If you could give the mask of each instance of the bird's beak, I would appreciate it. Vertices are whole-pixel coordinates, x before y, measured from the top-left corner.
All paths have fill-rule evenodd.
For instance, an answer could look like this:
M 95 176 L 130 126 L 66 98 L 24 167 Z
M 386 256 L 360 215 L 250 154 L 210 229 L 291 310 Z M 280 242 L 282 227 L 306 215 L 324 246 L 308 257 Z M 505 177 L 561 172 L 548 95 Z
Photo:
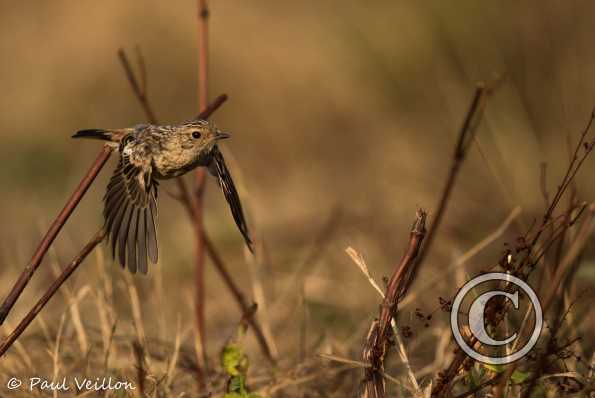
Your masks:
M 216 137 L 215 135 L 216 140 L 226 139 L 231 137 L 232 136 L 228 133 L 224 132 L 217 132 Z

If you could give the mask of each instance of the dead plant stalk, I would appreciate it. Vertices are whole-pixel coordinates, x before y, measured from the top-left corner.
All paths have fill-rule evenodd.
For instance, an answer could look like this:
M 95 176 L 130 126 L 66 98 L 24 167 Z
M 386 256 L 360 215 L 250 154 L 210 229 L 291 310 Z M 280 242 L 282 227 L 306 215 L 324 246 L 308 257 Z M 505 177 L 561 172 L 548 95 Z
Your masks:
M 206 231 L 201 228 L 197 228 L 196 219 L 196 213 L 200 211 L 196 196 L 191 193 L 183 178 L 177 178 L 176 181 L 180 193 L 175 197 L 183 206 L 186 210 L 195 230 L 196 234 L 201 234 L 205 250 L 219 274 L 232 294 L 241 311 L 243 316 L 250 313 L 250 306 L 244 295 L 239 287 L 232 277 L 216 248 L 210 240 Z M 127 57 L 122 49 L 119 53 L 122 64 L 134 94 L 145 111 L 148 120 L 151 120 L 152 116 L 150 103 L 146 94 L 142 89 L 138 91 L 139 84 L 135 74 L 130 67 Z M 260 326 L 255 318 L 251 316 L 246 317 L 254 332 L 262 352 L 272 365 L 276 362 L 268 343 Z M 207 119 L 228 99 L 227 95 L 223 94 L 217 97 L 209 104 L 205 108 L 195 119 Z M 139 63 L 141 66 L 141 74 L 144 63 L 139 53 Z
M 382 375 L 384 371 L 384 363 L 391 336 L 391 321 L 396 316 L 399 302 L 406 293 L 413 279 L 409 276 L 414 274 L 415 267 L 419 265 L 417 257 L 426 233 L 425 225 L 426 219 L 426 212 L 422 209 L 418 209 L 416 218 L 411 229 L 409 242 L 406 251 L 392 275 L 387 286 L 385 297 L 380 308 L 379 318 L 372 323 L 362 355 L 364 360 L 371 365 L 365 369 L 365 377 L 362 390 L 363 396 L 376 397 L 385 397 L 384 379 Z
M 108 160 L 112 151 L 110 147 L 104 146 L 89 170 L 82 179 L 78 186 L 66 203 L 64 207 L 52 224 L 33 255 L 29 263 L 24 269 L 0 308 L 0 324 L 2 324 L 35 272 L 38 268 L 51 245 L 95 179 Z
M 206 337 L 205 330 L 205 289 L 204 276 L 205 250 L 203 217 L 204 199 L 204 192 L 206 185 L 206 173 L 204 168 L 198 168 L 195 173 L 195 191 L 194 220 L 196 253 L 195 264 L 195 289 L 196 299 L 195 308 L 199 345 L 201 352 L 197 353 L 199 363 L 203 362 L 203 367 L 207 367 Z M 208 17 L 209 13 L 207 0 L 198 0 L 198 38 L 198 61 L 199 65 L 198 76 L 198 93 L 199 111 L 201 111 L 207 106 L 208 70 Z
M 7 336 L 0 346 L 0 358 L 7 350 L 18 338 L 57 291 L 63 283 L 67 280 L 83 261 L 92 251 L 105 237 L 105 232 L 102 227 L 95 235 L 82 249 L 62 272 L 58 278 L 51 284 L 47 291 L 17 326 L 13 332 Z
M 595 119 L 595 109 L 591 114 L 587 124 L 580 136 L 563 179 L 545 212 L 540 225 L 533 236 L 526 245 L 524 257 L 520 258 L 513 272 L 526 280 L 534 268 L 540 261 L 545 252 L 544 248 L 550 247 L 556 240 L 563 236 L 562 232 L 573 224 L 582 215 L 582 210 L 568 223 L 564 223 L 564 217 L 562 217 L 562 224 L 555 228 L 562 229 L 546 242 L 541 239 L 544 231 L 549 230 L 548 225 L 557 219 L 553 215 L 561 199 L 576 175 L 595 146 L 595 138 L 589 141 L 587 136 Z M 467 356 L 463 350 L 457 350 L 453 359 L 445 370 L 441 372 L 432 392 L 432 396 L 443 397 L 450 393 L 454 379 L 465 362 Z M 547 306 L 541 304 L 545 311 L 550 304 L 564 276 L 570 260 L 574 260 L 585 243 L 577 240 L 558 266 L 558 273 L 554 275 L 550 290 L 546 297 Z M 507 369 L 496 390 L 496 396 L 502 396 L 506 384 L 517 364 L 512 364 Z M 486 318 L 491 325 L 496 327 L 504 317 L 489 316 Z M 584 223 L 590 223 L 594 206 L 590 206 L 588 218 Z M 471 338 L 468 346 L 474 347 L 477 343 L 477 339 Z M 496 314 L 499 312 L 490 310 L 497 307 L 492 307 L 487 309 L 486 313 Z M 506 314 L 509 307 L 502 308 L 502 314 Z M 538 250 L 538 245 L 541 241 L 542 250 Z M 583 153 L 579 157 L 579 150 L 584 149 Z M 583 234 L 580 239 L 586 239 Z

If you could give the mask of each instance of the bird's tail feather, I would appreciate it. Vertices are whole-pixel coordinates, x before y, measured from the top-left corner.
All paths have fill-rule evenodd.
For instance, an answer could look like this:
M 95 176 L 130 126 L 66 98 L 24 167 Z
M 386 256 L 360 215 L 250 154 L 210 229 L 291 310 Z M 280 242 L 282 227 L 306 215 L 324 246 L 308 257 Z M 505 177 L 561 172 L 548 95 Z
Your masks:
M 81 130 L 75 133 L 71 138 L 85 138 L 102 140 L 107 141 L 112 141 L 112 132 L 106 130 L 96 129 L 87 129 L 85 130 Z

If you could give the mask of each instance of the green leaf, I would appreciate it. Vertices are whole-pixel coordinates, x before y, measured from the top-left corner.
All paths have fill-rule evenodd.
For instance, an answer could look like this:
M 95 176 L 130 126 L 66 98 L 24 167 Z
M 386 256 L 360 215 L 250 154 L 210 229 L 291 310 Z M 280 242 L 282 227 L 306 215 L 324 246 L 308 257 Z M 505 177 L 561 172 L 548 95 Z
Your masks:
M 257 394 L 253 393 L 249 394 L 244 392 L 245 393 L 240 393 L 235 392 L 231 393 L 227 393 L 222 397 L 225 398 L 261 398 L 261 396 Z
M 511 376 L 510 379 L 513 383 L 518 384 L 522 383 L 527 380 L 530 376 L 530 372 L 523 372 L 519 370 L 515 370 Z M 497 365 L 483 364 L 483 367 L 487 369 L 492 372 L 499 374 L 505 372 L 505 366 L 501 365 Z
M 500 373 L 504 372 L 505 368 L 503 365 L 499 365 L 483 364 L 484 367 L 492 372 L 496 373 Z
M 234 392 L 230 393 L 226 393 L 223 398 L 245 398 L 246 396 L 245 394 L 235 393 L 237 392 Z
M 244 394 L 246 392 L 245 385 L 245 379 L 241 374 L 240 376 L 236 376 L 232 377 L 229 381 L 229 385 L 228 390 L 230 392 L 236 392 Z
M 478 375 L 478 372 L 474 366 L 469 373 L 469 388 L 472 390 L 476 388 L 480 383 L 481 381 L 481 377 L 482 376 Z
M 516 384 L 520 384 L 527 380 L 530 376 L 530 372 L 524 372 L 517 370 L 515 370 L 511 376 L 510 379 Z
M 227 391 L 223 398 L 262 398 L 257 394 L 253 394 L 249 393 L 246 387 L 246 379 L 249 363 L 247 356 L 244 353 L 241 345 L 238 340 L 226 345 L 221 355 L 221 363 L 224 370 L 228 375 Z M 241 339 L 241 329 L 238 334 Z
M 242 362 L 244 357 L 243 353 L 240 347 L 234 344 L 230 344 L 224 348 L 222 355 L 222 365 L 226 373 L 232 376 L 236 376 L 240 375 Z

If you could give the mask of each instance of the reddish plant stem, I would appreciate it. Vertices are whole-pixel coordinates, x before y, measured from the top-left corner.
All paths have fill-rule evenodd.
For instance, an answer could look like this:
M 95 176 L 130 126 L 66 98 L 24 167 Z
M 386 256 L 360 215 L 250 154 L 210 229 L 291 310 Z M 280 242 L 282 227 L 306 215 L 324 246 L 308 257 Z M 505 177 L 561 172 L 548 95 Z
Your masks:
M 561 199 L 588 156 L 595 147 L 595 139 L 588 141 L 587 135 L 595 119 L 595 109 L 591 114 L 588 122 L 580 137 L 567 169 L 566 173 L 543 217 L 541 225 L 538 229 L 525 250 L 525 257 L 521 259 L 516 271 L 520 273 L 524 267 L 536 265 L 546 249 L 536 259 L 534 251 L 543 233 L 547 228 Z M 463 350 L 458 349 L 453 359 L 444 371 L 439 373 L 439 377 L 432 390 L 432 396 L 441 397 L 448 395 L 452 387 L 452 382 L 465 362 L 468 358 Z M 513 362 L 507 369 L 507 374 L 502 379 L 496 391 L 496 396 L 501 396 L 505 386 L 516 366 Z M 550 292 L 551 296 L 547 296 L 546 301 L 542 300 L 542 308 L 545 313 L 554 295 L 560 281 L 555 279 L 549 284 L 555 288 Z M 488 320 L 492 326 L 497 326 L 504 316 L 499 316 Z M 468 344 L 472 347 L 479 341 L 473 337 Z M 554 236 L 549 243 L 545 243 L 548 247 L 560 236 Z M 578 216 L 562 228 L 567 228 L 577 220 Z M 584 147 L 584 153 L 580 157 L 578 151 Z M 557 264 L 557 273 L 564 268 Z M 523 277 L 527 279 L 531 270 Z M 595 211 L 595 206 L 589 209 Z
M 195 311 L 196 315 L 197 329 L 202 349 L 202 360 L 205 367 L 207 367 L 206 337 L 205 316 L 205 292 L 204 273 L 205 255 L 203 203 L 206 177 L 206 173 L 204 168 L 198 168 L 195 173 L 195 180 L 194 217 L 196 257 L 195 260 L 195 292 L 196 296 Z M 208 20 L 209 12 L 206 0 L 198 0 L 198 21 L 198 100 L 200 112 L 206 108 L 208 95 Z
M 418 264 L 423 263 L 434 241 L 438 229 L 443 219 L 455 182 L 470 146 L 473 141 L 486 104 L 487 96 L 492 92 L 494 88 L 489 89 L 480 84 L 476 89 L 470 106 L 459 133 L 453 156 L 450 170 L 437 207 L 434 213 L 434 220 L 427 235 L 426 243 L 419 256 Z M 453 360 L 453 366 L 459 367 L 462 363 L 463 357 L 460 364 Z M 438 391 L 438 387 L 434 387 L 433 395 Z
M 564 285 L 570 282 L 568 275 L 570 269 L 581 254 L 585 245 L 592 233 L 592 225 L 595 214 L 595 201 L 590 206 L 581 226 L 571 246 L 569 247 L 564 256 L 556 266 L 555 272 L 551 279 L 547 293 L 541 296 L 540 299 L 543 314 L 545 314 L 553 303 L 557 296 L 560 289 L 564 290 Z M 535 385 L 536 379 L 543 371 L 544 362 L 549 352 L 540 354 L 535 371 L 535 376 L 522 397 L 529 397 Z M 510 364 L 504 373 L 504 377 L 499 384 L 495 394 L 496 397 L 501 397 L 506 387 L 507 383 L 519 363 L 515 362 Z M 556 336 L 556 332 L 560 327 L 560 312 L 562 308 L 561 302 L 557 314 L 551 318 L 557 321 L 557 326 L 550 328 L 550 341 L 546 347 L 551 347 L 552 339 Z M 526 327 L 520 330 L 521 335 L 528 333 L 526 325 L 522 325 Z M 558 238 L 562 239 L 568 227 L 568 224 Z
M 423 263 L 435 239 L 437 231 L 442 221 L 452 192 L 457 178 L 471 143 L 473 142 L 477 129 L 485 108 L 487 96 L 493 91 L 493 88 L 489 89 L 480 84 L 476 89 L 474 95 L 459 132 L 452 159 L 450 170 L 439 201 L 433 216 L 433 221 L 426 238 L 426 242 L 424 247 L 419 254 L 418 261 L 418 266 Z M 414 267 L 409 278 L 413 279 L 415 276 L 416 269 Z M 434 393 L 438 390 L 435 386 Z
M 205 243 L 206 252 L 212 261 L 215 268 L 233 296 L 242 313 L 242 319 L 246 321 L 251 326 L 261 350 L 271 365 L 275 365 L 276 361 L 273 355 L 263 332 L 254 315 L 255 309 L 249 304 L 241 290 L 235 282 L 213 244 L 206 233 L 203 229 L 203 239 Z M 190 219 L 195 219 L 194 215 L 196 202 L 181 179 L 177 180 L 181 182 L 179 186 L 181 194 L 179 200 L 186 210 Z
M 243 318 L 248 320 L 254 332 L 262 352 L 270 363 L 274 365 L 275 361 L 261 328 L 256 319 L 252 316 L 253 312 L 252 306 L 248 305 L 246 300 L 240 289 L 233 279 L 221 257 L 218 253 L 215 247 L 204 231 L 202 231 L 204 238 L 206 252 L 214 263 L 216 269 L 232 294 L 242 313 Z M 177 178 L 176 182 L 179 188 L 180 194 L 177 198 L 184 207 L 188 213 L 189 218 L 194 221 L 197 204 L 195 200 L 195 196 L 191 194 L 183 178 Z M 124 60 L 122 63 L 132 88 L 149 119 L 150 115 L 148 111 L 151 108 L 147 96 L 139 96 L 139 92 L 133 87 L 140 87 L 132 70 L 125 65 L 129 65 L 126 54 L 122 51 L 120 58 Z M 209 118 L 229 97 L 225 94 L 221 94 L 208 104 L 201 113 L 194 118 L 204 120 Z
M 198 60 L 199 64 L 198 68 L 198 94 L 199 108 L 201 111 L 207 106 L 208 90 L 208 24 L 209 12 L 207 0 L 198 0 Z
M 146 79 L 143 79 L 142 86 L 137 80 L 124 50 L 119 48 L 118 52 L 118 56 L 124 69 L 127 78 L 135 95 L 142 107 L 146 115 L 147 119 L 151 124 L 157 124 L 157 119 L 148 100 L 146 90 Z M 137 53 L 138 62 L 141 72 L 141 76 L 146 76 L 145 66 L 144 60 L 139 50 Z
M 422 208 L 417 213 L 417 217 L 411 230 L 408 247 L 399 264 L 391 278 L 387 286 L 387 293 L 381 308 L 380 315 L 380 336 L 385 337 L 390 327 L 390 322 L 394 314 L 396 314 L 397 306 L 399 301 L 407 290 L 412 280 L 406 277 L 411 272 L 412 268 L 420 264 L 415 261 L 426 233 L 425 225 L 426 213 Z
M 419 262 L 422 263 L 432 245 L 436 235 L 436 232 L 441 224 L 453 189 L 458 175 L 469 148 L 470 144 L 473 140 L 486 103 L 486 98 L 490 91 L 485 87 L 481 85 L 475 89 L 474 96 L 459 133 L 453 156 L 449 173 L 436 209 L 433 215 L 433 221 L 426 238 L 426 243 L 422 251 L 419 256 Z
M 193 213 L 193 224 L 195 231 L 195 250 L 196 254 L 195 263 L 195 312 L 198 335 L 202 349 L 202 361 L 204 366 L 207 367 L 206 339 L 205 324 L 205 297 L 204 268 L 205 262 L 204 255 L 205 251 L 204 246 L 204 233 L 205 235 L 203 220 L 203 191 L 205 187 L 206 173 L 201 168 L 195 175 L 196 192 L 194 196 Z
M 109 158 L 112 151 L 110 147 L 104 146 L 102 150 L 69 199 L 61 211 L 51 225 L 49 229 L 37 248 L 29 263 L 24 269 L 0 308 L 0 324 L 2 324 L 8 315 L 15 303 L 41 263 L 47 251 L 94 180 Z
M 403 297 L 412 281 L 409 275 L 414 275 L 413 268 L 420 266 L 417 258 L 426 233 L 425 225 L 426 219 L 426 211 L 419 209 L 412 227 L 407 248 L 399 263 L 395 268 L 387 286 L 385 297 L 380 308 L 379 318 L 373 321 L 363 352 L 363 359 L 371 366 L 366 368 L 360 396 L 365 397 L 376 397 L 380 398 L 385 396 L 384 379 L 382 375 L 387 351 L 390 344 L 391 328 L 391 320 L 395 318 L 397 313 L 399 300 Z
M 198 195 L 192 195 L 189 191 L 182 177 L 175 179 L 181 195 L 178 198 L 187 210 L 190 218 L 195 229 L 195 236 L 200 237 L 200 241 L 203 242 L 205 232 L 202 227 L 202 223 L 196 223 L 196 214 L 200 214 L 200 205 L 197 199 Z M 120 49 L 119 56 L 133 92 L 139 101 L 144 110 L 148 120 L 152 123 L 157 123 L 151 109 L 150 103 L 146 94 L 140 86 L 124 51 Z M 207 252 L 212 259 L 218 271 L 232 292 L 234 298 L 244 297 L 236 293 L 241 291 L 234 282 L 214 247 L 211 243 Z M 201 105 L 203 109 L 195 118 L 204 120 L 209 118 L 228 98 L 226 94 L 222 94 L 217 97 L 209 104 L 205 106 Z M 250 320 L 258 340 L 265 354 L 269 359 L 270 355 L 270 350 L 263 337 L 260 327 L 252 317 L 246 316 Z M 204 287 L 196 290 L 196 302 L 197 324 L 201 318 L 197 314 L 204 313 L 203 298 Z M 244 315 L 249 313 L 250 309 L 246 304 L 245 300 L 237 301 Z M 202 368 L 197 362 L 197 377 L 200 382 L 204 381 L 203 372 Z M 204 341 L 200 336 L 204 336 L 204 323 L 198 327 L 199 333 L 199 338 Z M 203 285 L 203 279 L 197 280 L 197 287 Z M 204 272 L 196 272 L 197 279 L 205 273 Z M 206 363 L 206 352 L 203 351 L 203 362 Z M 142 63 L 142 56 L 139 55 L 139 63 Z M 204 183 L 200 186 L 204 187 Z
M 205 244 L 205 248 L 218 272 L 237 302 L 243 315 L 242 318 L 245 321 L 251 326 L 261 350 L 269 362 L 273 365 L 275 364 L 275 360 L 271 352 L 270 348 L 262 331 L 254 316 L 255 308 L 248 303 L 240 289 L 237 286 L 226 269 L 223 262 L 206 234 L 203 237 Z
M 197 115 L 196 119 L 200 119 L 204 120 L 209 118 L 228 98 L 227 94 L 222 94 L 218 96 L 212 101 Z
M 23 332 L 47 303 L 60 287 L 78 267 L 83 261 L 104 238 L 106 234 L 102 227 L 95 235 L 82 249 L 72 261 L 62 272 L 56 280 L 50 286 L 46 292 L 18 325 L 12 333 L 6 337 L 0 346 L 0 358 L 4 354 Z

